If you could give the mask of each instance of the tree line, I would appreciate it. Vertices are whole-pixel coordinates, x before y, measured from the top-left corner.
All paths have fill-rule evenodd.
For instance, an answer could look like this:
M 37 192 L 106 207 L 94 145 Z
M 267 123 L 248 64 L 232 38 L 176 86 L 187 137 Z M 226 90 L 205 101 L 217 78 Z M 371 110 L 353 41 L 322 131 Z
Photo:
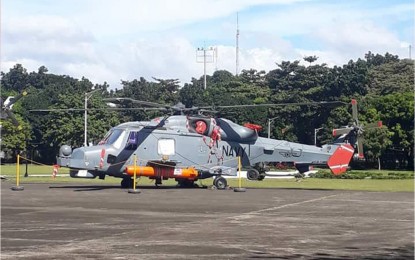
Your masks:
M 83 146 L 84 134 L 84 114 L 83 110 L 85 94 L 95 89 L 101 89 L 91 94 L 88 102 L 88 139 L 97 143 L 111 127 L 126 121 L 143 121 L 162 115 L 157 111 L 140 111 L 134 110 L 110 111 L 103 98 L 124 97 L 170 105 L 181 102 L 187 107 L 232 105 L 289 103 L 331 101 L 341 101 L 350 104 L 351 99 L 358 100 L 359 122 L 365 124 L 382 121 L 384 127 L 364 130 L 365 167 L 379 167 L 393 169 L 414 169 L 414 64 L 412 60 L 404 59 L 388 53 L 382 55 L 369 52 L 364 57 L 340 66 L 329 67 L 325 64 L 317 64 L 318 57 L 314 56 L 305 57 L 303 62 L 298 60 L 277 62 L 275 68 L 268 72 L 251 69 L 242 71 L 238 76 L 224 70 L 219 70 L 207 76 L 207 89 L 203 88 L 203 77 L 193 78 L 182 86 L 177 79 L 164 79 L 154 78 L 149 81 L 142 77 L 129 81 L 121 80 L 121 89 L 111 89 L 107 83 L 93 85 L 87 78 L 78 79 L 65 75 L 50 74 L 45 66 L 40 67 L 37 72 L 28 72 L 22 65 L 17 64 L 7 72 L 1 72 L 1 95 L 3 99 L 26 90 L 29 94 L 14 105 L 13 109 L 22 129 L 17 129 L 10 120 L 1 119 L 2 133 L 1 146 L 13 159 L 16 153 L 23 151 L 33 159 L 49 164 L 54 162 L 60 146 L 65 143 L 74 147 Z M 352 122 L 351 105 L 333 106 L 309 106 L 288 106 L 228 109 L 219 111 L 219 115 L 240 124 L 248 122 L 264 126 L 259 135 L 266 137 L 268 122 L 271 126 L 270 137 L 307 144 L 321 145 L 333 141 L 332 129 L 348 125 Z M 53 112 L 43 113 L 30 112 L 34 109 L 57 109 Z M 79 109 L 68 112 L 60 109 Z

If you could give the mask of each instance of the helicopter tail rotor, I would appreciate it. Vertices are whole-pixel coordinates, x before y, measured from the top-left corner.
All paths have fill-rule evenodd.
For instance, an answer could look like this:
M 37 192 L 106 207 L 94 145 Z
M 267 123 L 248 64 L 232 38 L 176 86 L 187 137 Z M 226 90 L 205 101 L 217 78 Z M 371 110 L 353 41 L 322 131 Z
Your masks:
M 382 127 L 382 121 L 377 122 L 364 125 L 359 122 L 358 115 L 357 101 L 353 98 L 351 102 L 352 108 L 352 113 L 353 123 L 349 126 L 342 128 L 337 129 L 333 129 L 333 136 L 338 138 L 335 143 L 345 142 L 349 143 L 357 149 L 357 159 L 364 159 L 364 154 L 363 145 L 364 141 L 363 134 L 365 130 L 373 128 Z

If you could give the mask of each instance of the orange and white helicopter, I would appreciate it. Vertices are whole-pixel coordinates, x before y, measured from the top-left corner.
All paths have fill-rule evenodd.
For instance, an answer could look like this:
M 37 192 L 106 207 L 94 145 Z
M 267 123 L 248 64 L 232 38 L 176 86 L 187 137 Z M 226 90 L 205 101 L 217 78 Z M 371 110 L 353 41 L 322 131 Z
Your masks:
M 294 163 L 300 174 L 309 171 L 311 166 L 324 166 L 329 167 L 333 174 L 342 174 L 348 169 L 348 165 L 355 153 L 355 147 L 358 147 L 358 156 L 362 156 L 363 152 L 360 137 L 363 126 L 359 124 L 357 117 L 357 105 L 355 100 L 352 101 L 354 123 L 350 126 L 333 130 L 334 135 L 339 138 L 331 144 L 326 144 L 321 147 L 261 137 L 257 134 L 260 126 L 249 124 L 243 126 L 224 118 L 215 118 L 191 113 L 195 111 L 199 112 L 206 108 L 187 108 L 178 105 L 170 107 L 150 102 L 139 101 L 127 98 L 114 98 L 106 100 L 115 103 L 133 102 L 151 109 L 167 109 L 173 112 L 173 115 L 155 118 L 149 121 L 127 122 L 113 127 L 97 145 L 73 149 L 67 145 L 61 146 L 57 160 L 57 165 L 70 168 L 70 177 L 81 178 L 96 178 L 105 179 L 106 175 L 122 178 L 121 184 L 122 188 L 130 188 L 133 183 L 132 177 L 134 173 L 138 176 L 144 176 L 155 180 L 156 185 L 162 184 L 162 180 L 173 178 L 182 186 L 193 186 L 194 182 L 200 179 L 213 178 L 213 185 L 219 189 L 225 189 L 228 181 L 223 176 L 236 175 L 239 157 L 241 165 L 247 170 L 247 178 L 251 180 L 262 180 L 266 175 L 267 163 L 284 162 Z M 317 102 L 314 104 L 327 104 L 327 102 Z M 261 105 L 245 105 L 253 107 Z

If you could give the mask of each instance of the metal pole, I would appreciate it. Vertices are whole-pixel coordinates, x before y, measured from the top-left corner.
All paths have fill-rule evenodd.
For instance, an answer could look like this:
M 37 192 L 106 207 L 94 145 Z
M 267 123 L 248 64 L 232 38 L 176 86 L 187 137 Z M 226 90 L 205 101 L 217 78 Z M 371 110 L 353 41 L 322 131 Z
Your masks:
M 206 84 L 207 86 L 206 79 L 206 50 L 204 47 L 203 51 L 204 63 L 204 88 L 206 91 Z
M 84 103 L 84 146 L 86 147 L 88 145 L 87 140 L 87 105 L 88 99 L 92 97 L 92 94 L 100 90 L 101 89 L 96 89 L 90 92 L 86 92 L 85 94 Z
M 88 96 L 87 98 L 88 93 L 85 93 L 84 108 L 84 145 L 86 148 L 87 144 L 87 106 Z
M 203 78 L 203 86 L 205 90 L 207 87 L 207 81 L 206 77 L 207 71 L 206 73 L 207 67 L 207 63 L 211 63 L 214 62 L 215 56 L 215 50 L 211 47 L 208 49 L 207 50 L 204 46 L 203 48 L 198 48 L 196 52 L 196 62 L 201 63 L 203 62 L 204 69 Z M 207 60 L 207 55 L 210 55 L 211 52 L 212 54 L 213 55 L 208 57 L 212 57 L 212 60 Z M 203 54 L 203 60 L 201 59 L 202 57 Z M 200 61 L 199 59 L 200 57 Z
M 20 156 L 18 153 L 17 158 L 16 173 L 16 186 L 19 187 L 20 181 Z
M 128 192 L 129 193 L 138 194 L 142 192 L 138 189 L 136 189 L 136 184 L 137 168 L 137 156 L 138 155 L 134 154 L 134 167 L 133 184 L 133 189 L 129 189 Z
M 18 153 L 17 157 L 16 170 L 16 186 L 12 186 L 11 189 L 12 190 L 16 191 L 20 191 L 24 190 L 24 187 L 22 186 L 20 186 L 20 156 Z
M 28 150 L 27 152 L 28 148 L 28 141 L 26 138 L 26 142 L 25 155 L 25 172 L 24 177 L 28 177 Z
M 134 192 L 136 189 L 136 178 L 137 172 L 136 174 L 137 168 L 137 157 L 138 156 L 134 155 L 134 172 L 133 185 Z
M 241 188 L 241 158 L 242 157 L 238 156 L 238 177 L 239 181 L 238 179 L 239 184 L 239 188 Z
M 317 140 L 316 135 L 319 130 L 324 129 L 322 128 L 316 128 L 318 129 L 314 129 L 314 144 L 316 147 L 316 142 Z
M 270 138 L 271 130 L 271 122 L 272 122 L 279 117 L 275 117 L 273 118 L 268 119 L 268 138 Z
M 237 13 L 237 22 L 236 39 L 236 67 L 235 76 L 238 76 L 239 72 L 239 21 L 238 14 L 240 13 Z
M 25 165 L 25 173 L 24 177 L 28 177 L 28 165 L 27 154 L 26 152 Z

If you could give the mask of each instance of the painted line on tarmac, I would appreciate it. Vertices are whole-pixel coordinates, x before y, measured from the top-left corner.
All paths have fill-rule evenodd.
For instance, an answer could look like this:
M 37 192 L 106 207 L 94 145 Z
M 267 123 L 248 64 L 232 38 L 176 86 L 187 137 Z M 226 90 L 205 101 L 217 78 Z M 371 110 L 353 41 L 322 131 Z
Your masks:
M 334 197 L 341 195 L 339 194 L 336 194 L 332 195 L 324 196 L 319 198 L 303 201 L 292 203 L 287 204 L 279 206 L 254 211 L 246 213 L 244 214 L 256 214 L 268 211 L 271 211 L 279 209 L 288 207 L 293 206 L 299 205 L 312 202 L 319 201 Z
M 231 218 L 235 220 L 241 220 L 243 219 L 252 217 L 252 215 L 256 215 L 264 212 L 276 210 L 288 207 L 304 204 L 313 202 L 320 201 L 338 196 L 342 195 L 344 193 L 339 193 L 341 194 L 337 194 L 325 196 L 314 199 L 302 201 L 286 204 L 279 206 L 272 207 L 259 210 L 242 213 L 241 215 L 232 217 Z
M 360 200 L 354 199 L 356 200 L 350 199 L 334 199 L 334 201 L 351 202 L 361 202 L 365 203 L 369 202 L 378 203 L 383 203 L 400 204 L 414 204 L 414 202 L 404 201 L 387 201 L 373 200 L 367 199 L 369 200 Z

